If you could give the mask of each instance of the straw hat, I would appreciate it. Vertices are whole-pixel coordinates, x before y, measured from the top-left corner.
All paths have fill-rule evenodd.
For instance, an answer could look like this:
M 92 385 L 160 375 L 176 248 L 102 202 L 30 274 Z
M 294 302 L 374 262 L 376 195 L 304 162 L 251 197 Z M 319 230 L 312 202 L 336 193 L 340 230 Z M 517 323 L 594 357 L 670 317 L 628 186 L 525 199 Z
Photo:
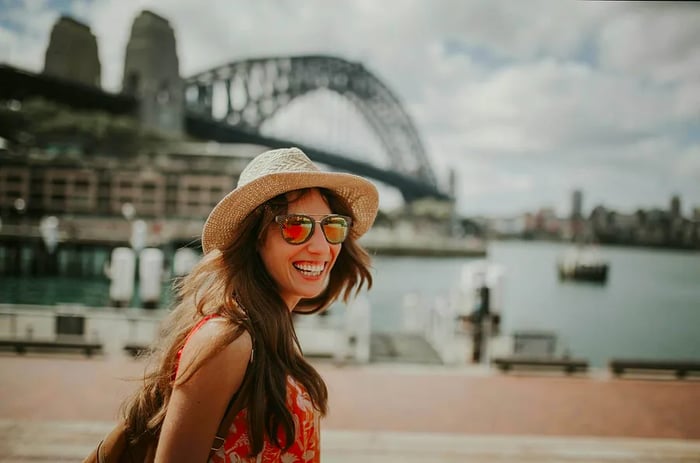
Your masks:
M 298 189 L 319 187 L 333 191 L 345 201 L 351 209 L 354 218 L 351 233 L 356 238 L 362 236 L 371 226 L 376 216 L 378 208 L 378 193 L 376 187 L 364 178 L 351 174 L 321 171 L 299 148 L 293 147 L 268 151 L 256 156 L 245 168 L 240 175 L 236 189 L 227 194 L 212 210 L 203 228 L 202 237 L 202 247 L 205 254 L 212 250 L 226 246 L 232 239 L 237 227 L 256 207 L 281 194 Z

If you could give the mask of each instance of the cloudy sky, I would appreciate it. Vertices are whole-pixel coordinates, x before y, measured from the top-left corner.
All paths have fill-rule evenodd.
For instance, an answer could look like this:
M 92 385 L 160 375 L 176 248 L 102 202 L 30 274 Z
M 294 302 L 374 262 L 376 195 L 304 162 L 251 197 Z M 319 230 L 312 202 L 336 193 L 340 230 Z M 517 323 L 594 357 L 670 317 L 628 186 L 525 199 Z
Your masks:
M 167 18 L 175 29 L 182 76 L 187 76 L 240 58 L 321 53 L 361 62 L 399 96 L 418 129 L 439 179 L 445 183 L 450 168 L 458 174 L 458 209 L 465 214 L 509 215 L 550 206 L 563 215 L 569 211 L 572 189 L 583 189 L 585 211 L 600 203 L 622 211 L 667 206 L 672 194 L 682 195 L 684 213 L 700 205 L 700 3 L 531 1 L 397 0 L 386 2 L 371 0 L 336 1 L 330 0 L 153 0 L 0 0 L 0 61 L 34 71 L 41 70 L 51 27 L 60 14 L 68 14 L 88 24 L 98 39 L 104 88 L 116 91 L 120 88 L 125 48 L 132 21 L 145 7 Z M 398 195 L 383 188 L 384 204 L 390 206 Z

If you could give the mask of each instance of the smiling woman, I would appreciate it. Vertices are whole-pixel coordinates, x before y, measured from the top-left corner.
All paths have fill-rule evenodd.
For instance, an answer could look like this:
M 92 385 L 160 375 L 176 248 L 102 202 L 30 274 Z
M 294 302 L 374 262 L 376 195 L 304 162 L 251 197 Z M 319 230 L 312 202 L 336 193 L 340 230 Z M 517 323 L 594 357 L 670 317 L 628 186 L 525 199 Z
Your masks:
M 288 307 L 295 308 L 302 298 L 310 299 L 320 294 L 328 285 L 330 272 L 336 261 L 344 238 L 338 241 L 339 236 L 333 241 L 327 239 L 325 233 L 314 233 L 315 223 L 311 217 L 300 214 L 304 212 L 323 217 L 321 223 L 341 216 L 324 214 L 330 214 L 329 199 L 331 195 L 328 191 L 324 194 L 316 188 L 310 190 L 297 190 L 269 202 L 271 208 L 285 209 L 290 214 L 274 216 L 277 224 L 272 224 L 266 230 L 260 250 L 260 255 L 265 267 L 276 284 L 280 295 Z M 278 223 L 281 234 L 276 229 Z M 323 229 L 329 225 L 320 225 Z
M 322 310 L 341 296 L 346 300 L 363 286 L 372 286 L 368 255 L 355 241 L 371 227 L 377 212 L 378 196 L 375 187 L 363 178 L 348 174 L 321 172 L 297 147 L 265 152 L 251 161 L 241 174 L 237 187 L 214 207 L 202 232 L 203 259 L 179 284 L 177 305 L 164 322 L 162 333 L 152 354 L 155 368 L 147 374 L 142 388 L 126 403 L 123 423 L 131 444 L 149 447 L 155 461 L 181 462 L 284 461 L 319 462 L 319 418 L 326 412 L 327 390 L 323 379 L 304 359 L 294 331 L 291 312 L 313 313 Z

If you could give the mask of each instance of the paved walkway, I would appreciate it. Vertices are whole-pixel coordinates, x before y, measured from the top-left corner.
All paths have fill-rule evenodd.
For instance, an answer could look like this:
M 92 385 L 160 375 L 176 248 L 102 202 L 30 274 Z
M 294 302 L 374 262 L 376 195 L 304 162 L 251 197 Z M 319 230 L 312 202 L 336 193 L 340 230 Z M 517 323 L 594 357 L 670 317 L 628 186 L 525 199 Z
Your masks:
M 420 367 L 401 365 L 336 366 L 318 361 L 317 365 L 330 390 L 330 414 L 323 420 L 323 462 L 369 461 L 502 462 L 700 462 L 700 381 L 613 379 L 603 373 L 577 377 L 530 375 L 504 375 L 482 368 Z M 78 461 L 110 426 L 123 399 L 138 383 L 127 378 L 139 378 L 145 364 L 123 357 L 87 359 L 75 356 L 27 357 L 0 354 L 0 462 L 55 461 Z
M 613 463 L 687 463 L 700 461 L 700 442 L 690 441 L 647 439 L 572 438 L 525 436 L 473 436 L 453 434 L 379 432 L 324 430 L 322 437 L 322 462 L 327 463 L 374 462 L 391 463 L 461 462 L 474 463 Z M 0 461 L 5 463 L 54 462 L 79 462 L 111 427 L 112 423 L 76 421 L 22 421 L 0 420 Z

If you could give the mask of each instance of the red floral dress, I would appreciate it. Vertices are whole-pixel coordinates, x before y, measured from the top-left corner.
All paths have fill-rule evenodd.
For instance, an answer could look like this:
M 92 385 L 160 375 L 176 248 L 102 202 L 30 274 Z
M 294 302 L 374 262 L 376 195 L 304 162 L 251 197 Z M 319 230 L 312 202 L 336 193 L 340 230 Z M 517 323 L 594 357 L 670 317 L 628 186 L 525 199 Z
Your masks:
M 266 437 L 262 451 L 254 457 L 249 457 L 250 451 L 250 443 L 248 433 L 247 410 L 243 409 L 235 417 L 229 429 L 229 433 L 221 449 L 216 452 L 208 462 L 213 463 L 316 463 L 320 463 L 319 413 L 314 407 L 310 397 L 304 387 L 289 375 L 287 381 L 287 405 L 292 415 L 295 427 L 295 441 L 286 451 L 279 448 Z M 189 334 L 187 339 L 207 321 L 215 316 L 207 316 L 202 319 Z M 278 438 L 280 442 L 284 442 L 284 432 L 280 430 Z M 177 364 L 179 364 L 181 350 L 178 354 Z
M 292 415 L 296 430 L 294 443 L 289 449 L 285 451 L 277 447 L 266 437 L 262 452 L 254 457 L 248 457 L 250 450 L 250 444 L 247 429 L 247 415 L 245 409 L 238 413 L 231 426 L 223 447 L 212 456 L 210 463 L 269 463 L 273 462 L 292 463 L 320 462 L 319 429 L 320 429 L 318 415 L 312 403 L 308 394 L 300 384 L 292 378 L 288 376 L 287 387 L 287 403 Z M 278 439 L 284 442 L 284 434 L 281 430 Z

